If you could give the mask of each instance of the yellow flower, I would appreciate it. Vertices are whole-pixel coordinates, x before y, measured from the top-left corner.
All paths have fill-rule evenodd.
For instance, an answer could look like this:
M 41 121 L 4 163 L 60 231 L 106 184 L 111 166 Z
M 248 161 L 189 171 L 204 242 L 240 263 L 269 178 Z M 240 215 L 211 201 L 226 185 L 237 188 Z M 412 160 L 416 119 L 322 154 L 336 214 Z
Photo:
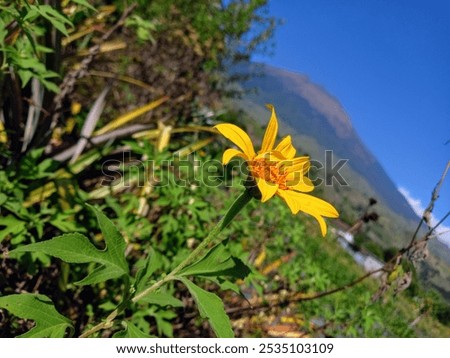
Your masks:
M 310 167 L 309 156 L 295 157 L 296 151 L 291 142 L 291 136 L 284 137 L 278 145 L 274 147 L 278 129 L 278 123 L 273 105 L 267 105 L 272 114 L 264 136 L 261 149 L 256 153 L 252 142 L 248 134 L 235 125 L 226 123 L 214 126 L 220 133 L 234 143 L 241 150 L 233 149 L 227 149 L 223 155 L 223 164 L 226 165 L 234 157 L 238 156 L 246 160 L 250 172 L 261 194 L 261 201 L 264 202 L 277 195 L 283 199 L 294 215 L 301 211 L 314 217 L 319 223 L 322 235 L 326 236 L 327 226 L 323 217 L 335 218 L 339 216 L 337 210 L 328 202 L 304 193 L 313 191 L 314 187 L 311 181 L 306 175 Z

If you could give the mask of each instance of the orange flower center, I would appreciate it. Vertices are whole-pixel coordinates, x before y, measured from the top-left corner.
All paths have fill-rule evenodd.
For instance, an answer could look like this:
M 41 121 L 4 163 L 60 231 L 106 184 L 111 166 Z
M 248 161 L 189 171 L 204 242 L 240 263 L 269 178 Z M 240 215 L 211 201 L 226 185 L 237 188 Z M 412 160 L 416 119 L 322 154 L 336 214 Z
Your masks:
M 250 169 L 253 176 L 263 179 L 267 182 L 278 184 L 280 189 L 287 190 L 288 188 L 286 185 L 286 179 L 287 173 L 281 172 L 279 167 L 277 166 L 277 162 L 268 160 L 264 158 L 256 159 L 250 162 Z

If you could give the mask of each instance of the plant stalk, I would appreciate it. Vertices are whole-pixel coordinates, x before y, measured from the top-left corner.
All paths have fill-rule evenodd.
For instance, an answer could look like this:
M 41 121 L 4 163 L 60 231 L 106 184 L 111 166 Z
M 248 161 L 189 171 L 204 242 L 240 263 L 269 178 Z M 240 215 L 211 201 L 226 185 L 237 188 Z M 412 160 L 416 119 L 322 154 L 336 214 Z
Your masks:
M 233 219 L 240 211 L 252 198 L 251 193 L 246 189 L 234 202 L 223 217 L 211 231 L 208 235 L 188 257 L 184 260 L 173 270 L 166 276 L 162 279 L 138 294 L 131 301 L 135 303 L 144 297 L 153 292 L 169 281 L 174 280 L 177 274 L 183 270 L 186 267 L 195 261 L 209 244 L 215 241 L 215 240 L 222 231 Z
M 211 243 L 215 241 L 219 235 L 230 223 L 240 211 L 253 197 L 247 188 L 234 202 L 223 217 L 211 231 L 208 235 L 188 257 L 184 260 L 173 270 L 166 276 L 138 294 L 130 302 L 135 303 L 144 297 L 154 292 L 166 283 L 172 280 L 176 279 L 178 273 L 195 261 Z M 105 321 L 98 324 L 82 334 L 79 338 L 85 338 L 102 329 L 111 327 L 113 321 L 119 313 L 119 307 L 109 315 Z

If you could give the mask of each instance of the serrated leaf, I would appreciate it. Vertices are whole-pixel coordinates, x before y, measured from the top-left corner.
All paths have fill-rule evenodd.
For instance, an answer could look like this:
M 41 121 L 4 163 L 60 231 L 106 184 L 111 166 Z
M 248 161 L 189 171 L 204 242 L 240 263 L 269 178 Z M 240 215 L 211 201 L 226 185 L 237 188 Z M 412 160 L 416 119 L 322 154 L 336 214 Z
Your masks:
M 95 284 L 100 282 L 104 282 L 110 279 L 116 278 L 121 276 L 125 273 L 114 271 L 112 271 L 110 266 L 103 266 L 103 265 L 97 267 L 84 278 L 75 284 L 83 286 Z
M 232 256 L 227 250 L 223 244 L 219 244 L 210 250 L 203 258 L 182 270 L 179 275 L 185 276 L 189 275 L 206 276 L 229 276 L 241 279 L 245 278 L 251 271 L 240 259 Z
M 136 293 L 137 294 L 144 290 L 146 288 L 146 284 L 149 279 L 158 267 L 160 265 L 161 261 L 156 252 L 150 247 L 148 255 L 145 261 L 144 267 L 138 270 L 137 272 L 135 281 Z
M 150 335 L 144 332 L 137 327 L 132 323 L 123 321 L 122 323 L 125 327 L 125 329 L 114 334 L 112 338 L 155 338 L 155 336 Z
M 167 306 L 178 307 L 183 307 L 183 302 L 180 300 L 172 296 L 171 294 L 163 292 L 155 292 L 153 293 L 148 295 L 141 298 L 139 302 L 144 302 L 156 305 L 163 307 Z
M 218 296 L 199 287 L 189 280 L 181 277 L 182 278 L 178 278 L 188 289 L 197 304 L 201 317 L 208 320 L 217 337 L 222 338 L 233 338 L 234 335 L 229 318 L 226 313 L 224 307 L 222 300 Z
M 128 265 L 125 259 L 125 254 L 126 244 L 121 234 L 115 225 L 99 210 L 91 205 L 87 204 L 88 207 L 96 214 L 99 225 L 105 240 L 106 245 L 109 251 L 110 257 L 114 259 L 118 266 L 122 268 L 124 272 L 128 273 Z
M 9 253 L 13 257 L 16 253 L 25 252 L 40 252 L 60 259 L 69 263 L 97 263 L 101 265 L 76 284 L 85 285 L 102 282 L 128 274 L 128 266 L 124 256 L 125 248 L 125 243 L 119 231 L 105 215 L 97 209 L 89 205 L 96 215 L 100 227 L 105 239 L 106 247 L 104 250 L 99 250 L 91 243 L 87 237 L 79 233 L 73 233 L 61 235 L 50 240 L 31 244 L 19 247 Z
M 243 296 L 242 292 L 238 285 L 235 283 L 225 279 L 223 279 L 219 277 L 208 277 L 209 281 L 210 280 L 220 286 L 221 291 L 231 290 L 232 291 L 239 295 Z
M 18 337 L 27 338 L 36 337 L 44 338 L 48 337 L 53 338 L 63 338 L 68 327 L 70 330 L 70 334 L 73 334 L 73 326 L 71 321 L 67 318 L 61 315 L 55 308 L 52 301 L 47 296 L 38 294 L 26 294 L 17 294 L 1 297 L 0 298 L 0 308 L 3 308 L 7 310 L 12 314 L 21 318 L 28 319 L 35 321 L 35 327 Z

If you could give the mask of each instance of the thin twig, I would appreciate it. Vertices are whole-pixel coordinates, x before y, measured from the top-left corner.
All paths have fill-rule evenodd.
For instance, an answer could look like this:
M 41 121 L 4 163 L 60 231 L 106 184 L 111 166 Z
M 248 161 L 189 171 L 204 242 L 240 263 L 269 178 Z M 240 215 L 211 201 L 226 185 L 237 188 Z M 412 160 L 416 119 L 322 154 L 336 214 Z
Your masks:
M 152 129 L 152 125 L 136 124 L 122 128 L 94 137 L 90 138 L 90 144 L 89 148 L 106 142 L 112 140 L 123 137 L 128 136 L 136 132 Z M 75 151 L 76 145 L 74 145 L 59 153 L 51 157 L 55 160 L 60 161 L 66 161 L 72 156 Z
M 377 273 L 384 271 L 384 266 L 383 268 L 377 269 L 369 272 L 355 280 L 349 283 L 334 289 L 306 296 L 294 297 L 296 302 L 297 301 L 307 301 L 312 300 L 326 296 L 345 290 L 354 286 L 362 282 L 371 276 Z
M 448 211 L 441 220 L 430 229 L 430 233 L 431 233 L 447 219 L 450 215 L 450 211 Z
M 334 289 L 317 293 L 310 295 L 304 296 L 302 293 L 293 295 L 293 296 L 285 298 L 282 301 L 275 304 L 263 304 L 259 306 L 252 306 L 242 307 L 230 308 L 225 311 L 228 313 L 234 313 L 249 310 L 265 310 L 277 307 L 281 304 L 291 303 L 292 302 L 307 301 L 316 299 L 336 293 L 352 287 L 360 283 L 369 277 L 375 274 L 384 270 L 384 268 L 380 268 L 369 272 L 355 280 L 349 283 Z
M 430 202 L 425 210 L 413 236 L 411 240 L 410 245 L 411 246 L 415 240 L 422 224 L 425 220 L 427 224 L 430 229 L 430 224 L 427 219 L 431 216 L 432 211 L 434 208 L 434 204 L 439 197 L 439 193 L 442 185 L 450 167 L 450 161 L 448 161 L 443 173 L 440 179 L 434 189 L 433 189 L 431 198 Z

